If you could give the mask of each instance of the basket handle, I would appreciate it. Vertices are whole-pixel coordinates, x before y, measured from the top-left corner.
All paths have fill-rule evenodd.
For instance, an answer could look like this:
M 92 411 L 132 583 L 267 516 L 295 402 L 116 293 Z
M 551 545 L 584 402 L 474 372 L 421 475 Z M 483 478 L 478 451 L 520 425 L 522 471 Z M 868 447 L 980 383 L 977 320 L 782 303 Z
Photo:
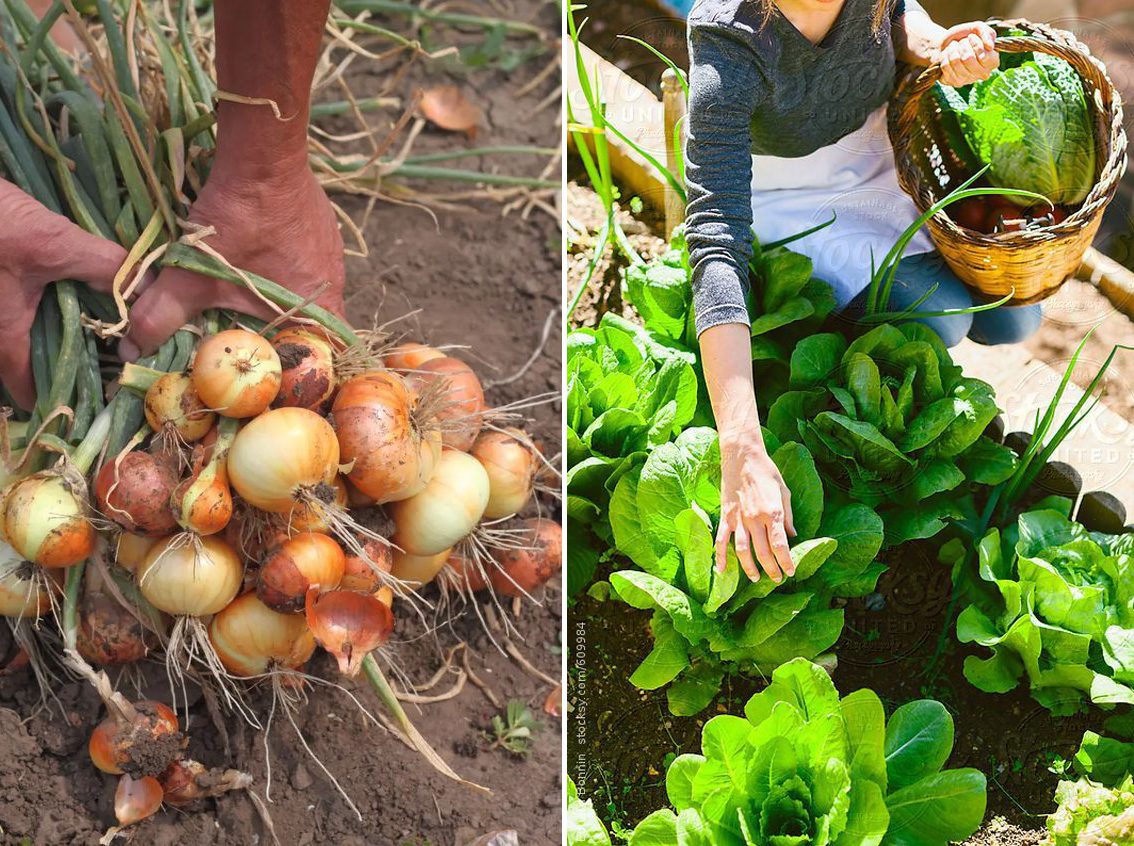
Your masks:
M 1003 36 L 996 39 L 996 50 L 1001 53 L 1043 52 L 1066 61 L 1097 91 L 1103 92 L 1105 97 L 1109 97 L 1110 83 L 1096 63 L 1078 42 L 1066 43 L 1056 40 L 1031 36 Z M 908 138 L 917 118 L 921 99 L 941 78 L 941 64 L 934 64 L 921 73 L 911 86 L 901 105 L 897 126 L 900 137 Z M 989 21 L 991 25 L 1014 26 L 1013 22 Z M 1091 99 L 1089 92 L 1087 98 Z

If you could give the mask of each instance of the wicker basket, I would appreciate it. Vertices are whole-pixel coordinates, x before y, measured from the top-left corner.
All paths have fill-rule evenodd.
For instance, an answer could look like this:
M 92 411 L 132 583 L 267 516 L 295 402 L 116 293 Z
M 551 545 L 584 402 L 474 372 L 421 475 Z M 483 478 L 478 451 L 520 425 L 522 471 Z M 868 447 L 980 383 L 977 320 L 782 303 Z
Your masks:
M 1029 35 L 997 38 L 999 52 L 1045 52 L 1067 61 L 1082 79 L 1093 119 L 1097 158 L 1096 183 L 1080 208 L 1058 224 L 1033 231 L 986 234 L 958 226 L 943 210 L 928 221 L 928 229 L 938 249 L 957 276 L 984 298 L 1000 298 L 1012 293 L 1012 304 L 1035 303 L 1053 294 L 1077 269 L 1097 233 L 1105 208 L 1113 198 L 1127 162 L 1127 142 L 1123 124 L 1122 98 L 1111 82 L 1102 64 L 1091 56 L 1088 48 L 1066 31 L 1024 21 L 993 21 L 989 22 L 1002 31 L 1007 27 L 1024 31 Z M 926 210 L 973 174 L 944 141 L 936 99 L 926 95 L 941 76 L 937 66 L 925 70 L 913 69 L 901 77 L 889 114 L 889 128 L 901 187 L 910 195 L 921 212 Z

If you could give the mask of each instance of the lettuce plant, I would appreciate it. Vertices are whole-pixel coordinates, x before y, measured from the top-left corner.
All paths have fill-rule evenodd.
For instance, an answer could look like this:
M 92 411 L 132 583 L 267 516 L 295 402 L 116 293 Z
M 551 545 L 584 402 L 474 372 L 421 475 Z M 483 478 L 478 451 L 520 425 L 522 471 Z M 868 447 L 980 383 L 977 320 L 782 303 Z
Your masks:
M 701 755 L 684 754 L 673 761 L 665 778 L 671 809 L 654 812 L 635 828 L 629 846 L 868 846 L 940 846 L 965 839 L 979 827 L 986 805 L 986 778 L 976 769 L 942 770 L 951 753 L 955 734 L 951 716 L 941 703 L 926 699 L 898 707 L 887 722 L 882 702 L 874 692 L 863 688 L 841 699 L 825 670 L 801 658 L 778 667 L 769 686 L 746 703 L 744 718 L 722 714 L 704 724 Z
M 1026 678 L 1034 698 L 1057 714 L 1075 713 L 1085 701 L 1106 708 L 1134 702 L 1134 534 L 1114 536 L 1089 532 L 1061 511 L 1045 507 L 1020 514 L 1015 531 L 1002 533 L 994 528 L 983 537 L 978 548 L 979 574 L 986 588 L 958 617 L 957 634 L 961 642 L 978 644 L 992 650 L 989 658 L 967 657 L 964 667 L 965 676 L 986 693 L 1008 692 Z
M 873 590 L 884 567 L 874 559 L 882 544 L 882 521 L 870 507 L 828 496 L 808 449 L 797 443 L 778 445 L 770 432 L 765 439 L 791 493 L 797 538 L 791 551 L 796 573 L 778 585 L 768 578 L 749 582 L 731 551 L 725 573 L 716 572 L 713 541 L 720 510 L 720 458 L 716 431 L 697 426 L 652 451 L 639 468 L 621 475 L 611 499 L 610 518 L 617 549 L 640 568 L 613 573 L 610 580 L 615 594 L 632 607 L 652 612 L 653 649 L 629 678 L 634 685 L 650 690 L 667 686 L 668 707 L 676 715 L 693 715 L 707 706 L 719 690 L 726 673 L 766 674 L 795 657 L 814 658 L 834 646 L 843 628 L 843 609 L 832 607 L 832 598 L 862 596 Z
M 697 409 L 697 379 L 692 366 L 693 355 L 661 346 L 639 327 L 611 314 L 605 315 L 597 330 L 575 330 L 568 335 L 567 388 L 567 502 L 569 542 L 569 590 L 573 593 L 589 581 L 602 550 L 610 547 L 612 538 L 607 518 L 610 494 L 623 471 L 642 461 L 649 450 L 672 439 L 693 419 Z
M 611 846 L 610 836 L 595 811 L 591 802 L 580 799 L 574 781 L 568 777 L 567 784 L 567 799 L 564 826 L 567 846 Z
M 1059 783 L 1055 796 L 1058 807 L 1048 818 L 1049 846 L 1132 846 L 1134 842 L 1134 744 L 1101 736 L 1088 730 L 1074 759 L 1074 768 L 1079 777 L 1076 781 L 1064 780 Z
M 944 527 L 944 519 L 962 517 L 959 491 L 966 483 L 997 484 L 1010 476 L 1016 466 L 1011 450 L 982 435 L 998 412 L 992 387 L 982 381 L 965 377 L 937 335 L 923 324 L 910 322 L 897 327 L 884 323 L 849 343 L 841 334 L 825 333 L 804 338 L 791 355 L 790 390 L 780 395 L 768 410 L 767 426 L 782 442 L 801 442 L 811 452 L 830 486 L 841 488 L 850 499 L 876 507 L 885 521 L 887 542 L 892 545 L 916 538 L 932 537 Z

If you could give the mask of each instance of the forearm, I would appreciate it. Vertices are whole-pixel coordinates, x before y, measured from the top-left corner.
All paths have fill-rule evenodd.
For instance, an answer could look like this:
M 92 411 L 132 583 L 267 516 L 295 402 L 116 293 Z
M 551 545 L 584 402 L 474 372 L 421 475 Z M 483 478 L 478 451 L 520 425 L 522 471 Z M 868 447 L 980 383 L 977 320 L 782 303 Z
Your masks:
M 218 0 L 215 6 L 217 83 L 223 93 L 218 108 L 218 167 L 226 161 L 240 160 L 240 169 L 246 174 L 269 177 L 283 167 L 305 166 L 311 86 L 331 0 Z M 225 94 L 274 102 L 280 114 L 277 118 L 271 106 L 223 99 Z
M 899 61 L 918 66 L 929 66 L 935 62 L 946 33 L 945 29 L 933 21 L 925 11 L 915 3 L 907 2 L 905 13 L 895 20 L 893 27 L 893 39 L 896 57 Z
M 746 325 L 737 323 L 715 325 L 704 331 L 699 338 L 703 370 L 723 450 L 742 442 L 763 444 L 754 390 L 750 349 L 750 331 Z

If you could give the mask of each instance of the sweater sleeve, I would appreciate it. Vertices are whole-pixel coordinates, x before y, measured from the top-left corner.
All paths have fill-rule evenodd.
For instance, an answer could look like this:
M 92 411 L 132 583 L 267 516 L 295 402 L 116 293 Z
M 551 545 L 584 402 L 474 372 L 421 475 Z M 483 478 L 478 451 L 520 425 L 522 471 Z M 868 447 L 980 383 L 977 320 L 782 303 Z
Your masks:
M 751 173 L 751 118 L 761 97 L 762 79 L 750 50 L 728 34 L 714 27 L 694 26 L 689 29 L 690 58 L 689 101 L 685 155 L 687 192 L 686 237 L 690 253 L 696 330 L 698 334 L 713 326 L 728 323 L 750 324 L 745 299 L 747 288 L 747 267 L 752 248 Z

